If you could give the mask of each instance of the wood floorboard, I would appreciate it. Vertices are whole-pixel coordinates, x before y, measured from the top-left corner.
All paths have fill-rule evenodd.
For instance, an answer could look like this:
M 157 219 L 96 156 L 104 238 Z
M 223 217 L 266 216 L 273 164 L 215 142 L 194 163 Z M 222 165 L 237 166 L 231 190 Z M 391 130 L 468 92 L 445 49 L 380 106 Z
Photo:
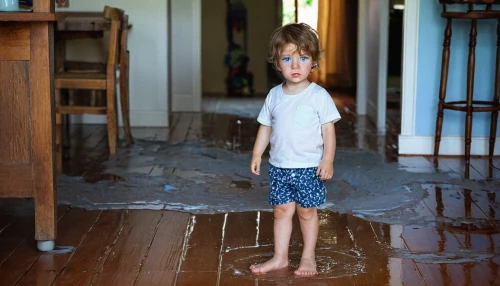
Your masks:
M 415 173 L 434 173 L 437 171 L 436 170 L 431 162 L 424 157 L 422 156 L 400 156 L 397 161 L 400 166 L 400 169 Z
M 25 241 L 28 237 L 33 235 L 34 225 L 34 217 L 19 216 L 21 217 L 10 217 L 9 224 L 6 225 L 4 230 L 0 233 L 0 267 L 2 267 L 5 262 L 23 241 Z
M 215 215 L 196 215 L 191 223 L 193 228 L 192 232 L 187 234 L 189 239 L 184 247 L 185 255 L 181 264 L 179 273 L 176 279 L 176 285 L 204 285 L 216 285 L 218 280 L 219 258 L 221 253 L 223 228 L 225 219 L 225 214 L 217 214 Z
M 180 269 L 177 280 L 177 285 L 185 285 L 190 282 L 189 277 L 193 277 L 193 273 L 203 273 L 204 279 L 209 279 L 206 281 L 217 281 L 217 275 L 219 267 L 219 258 L 221 253 L 223 228 L 226 214 L 216 214 L 214 215 L 196 215 L 194 219 L 193 230 L 187 236 L 189 239 L 184 247 L 185 254 Z
M 446 165 L 449 169 L 458 174 L 463 178 L 465 178 L 465 158 L 462 156 L 456 156 L 452 157 L 440 157 L 436 159 L 442 164 Z M 474 167 L 471 167 L 469 171 L 470 173 L 469 179 L 475 180 L 479 180 L 484 179 L 484 176 L 477 171 Z
M 111 250 L 116 239 L 120 233 L 127 218 L 128 212 L 124 210 L 104 210 L 101 214 L 98 220 L 90 231 L 81 245 L 76 249 L 74 254 L 68 264 L 58 276 L 54 283 L 57 285 L 90 285 L 93 277 L 100 275 L 103 269 L 103 265 Z
M 169 135 L 169 141 L 173 143 L 184 142 L 186 141 L 187 136 L 192 120 L 192 114 L 190 113 L 182 113 L 178 116 L 180 116 L 178 123 L 174 126 Z
M 499 178 L 500 173 L 496 172 L 496 170 L 493 166 L 493 162 L 489 162 L 493 160 L 491 160 L 485 157 L 472 157 L 471 160 L 471 164 L 476 171 L 481 174 L 481 175 L 484 179 L 489 178 Z
M 456 282 L 462 281 L 461 277 L 457 276 L 451 276 L 448 270 L 447 264 L 430 264 L 416 263 L 417 267 L 424 278 L 426 284 L 430 286 L 447 285 L 471 285 L 473 284 L 458 283 Z
M 132 210 L 124 225 L 122 230 L 111 250 L 111 252 L 103 266 L 103 271 L 96 281 L 96 285 L 134 285 L 140 273 L 143 264 L 149 253 L 150 246 L 156 234 L 162 215 L 162 211 L 152 210 Z
M 18 218 L 18 216 L 15 216 L 11 214 L 4 209 L 0 209 L 0 235 L 14 220 Z
M 452 179 L 463 179 L 464 175 L 463 171 L 461 171 L 460 160 L 461 159 L 457 157 L 451 158 L 453 157 L 440 157 L 428 156 L 424 156 L 434 167 L 437 172 L 445 173 Z
M 186 138 L 186 142 L 196 142 L 201 140 L 202 138 L 203 121 L 202 118 L 203 115 L 200 113 L 194 113 L 193 115 L 192 113 L 192 118 Z
M 274 234 L 273 230 L 274 220 L 274 214 L 273 212 L 265 211 L 260 211 L 259 214 L 259 234 L 258 243 L 260 246 L 267 245 L 272 245 L 274 242 Z
M 500 178 L 500 156 L 496 156 L 489 160 L 489 163 L 492 168 L 493 176 L 495 178 Z
M 466 200 L 464 195 L 452 185 L 443 185 L 423 184 L 422 187 L 428 191 L 429 195 L 423 199 L 424 202 L 429 209 L 435 216 L 439 218 L 462 219 L 471 218 L 478 219 L 489 220 L 488 216 L 484 214 L 478 206 L 470 201 L 466 205 Z
M 500 209 L 499 198 L 497 198 L 496 192 L 477 191 L 471 192 L 471 196 L 473 201 L 477 206 L 483 213 L 497 224 L 500 219 Z M 466 195 L 465 190 L 461 190 L 462 194 L 463 192 L 465 197 Z
M 368 221 L 352 216 L 347 217 L 347 229 L 353 240 L 354 248 L 362 253 L 366 257 L 371 259 L 366 259 L 365 266 L 365 270 L 368 274 L 356 275 L 354 278 L 357 283 L 361 284 L 369 282 L 381 285 L 387 284 L 390 278 L 389 269 L 382 265 L 386 265 L 389 258 L 386 251 L 380 243 L 378 243 L 377 239 Z
M 81 209 L 73 209 L 59 221 L 58 226 L 59 231 L 56 241 L 56 247 L 55 251 L 43 253 L 30 269 L 27 271 L 19 282 L 20 285 L 51 285 L 59 273 L 64 269 L 78 247 L 87 236 L 89 232 L 99 217 L 101 212 L 99 211 L 88 211 Z M 75 222 L 78 222 L 78 227 L 75 228 Z
M 421 285 L 425 285 L 425 281 L 418 268 L 414 260 L 410 259 L 392 258 L 397 259 L 401 261 L 401 277 L 398 277 L 398 275 L 391 275 L 391 282 L 395 281 L 389 285 L 396 285 L 399 283 L 406 286 Z
M 217 285 L 217 271 L 187 271 L 178 273 L 178 274 L 175 286 L 198 286 Z
M 177 270 L 182 253 L 182 247 L 184 243 L 185 234 L 187 230 L 186 227 L 190 217 L 189 213 L 176 212 L 172 211 L 165 211 L 159 223 L 157 232 L 150 247 L 149 254 L 144 262 L 138 279 L 136 285 L 174 285 Z
M 30 238 L 34 236 L 34 227 L 26 226 L 31 231 L 25 238 L 20 240 L 19 243 L 12 251 L 0 267 L 0 275 L 2 284 L 7 285 L 13 285 L 17 283 L 33 265 L 43 253 L 39 252 L 36 247 L 36 241 Z M 58 217 L 59 223 L 70 211 L 69 206 L 58 206 Z M 32 218 L 34 221 L 34 212 Z
M 248 285 L 253 285 L 260 280 L 258 277 L 253 277 L 249 269 L 250 263 L 247 257 L 252 257 L 258 254 L 259 250 L 258 246 L 259 232 L 260 228 L 258 224 L 259 212 L 245 212 L 243 213 L 229 213 L 226 222 L 224 242 L 221 265 L 219 281 L 220 285 L 237 285 L 241 286 Z M 235 271 L 242 275 L 234 275 Z
M 448 231 L 430 226 L 413 226 L 404 226 L 402 235 L 401 235 L 407 249 L 413 252 L 421 252 L 425 253 L 432 252 L 460 252 L 462 246 L 455 235 Z

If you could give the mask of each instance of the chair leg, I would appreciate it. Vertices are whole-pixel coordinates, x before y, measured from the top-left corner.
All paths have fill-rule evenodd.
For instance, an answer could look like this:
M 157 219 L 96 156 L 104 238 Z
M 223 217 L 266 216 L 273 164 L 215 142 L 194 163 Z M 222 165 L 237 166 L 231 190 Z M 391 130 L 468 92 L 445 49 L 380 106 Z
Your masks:
M 494 107 L 498 107 L 500 99 L 500 18 L 497 25 L 497 44 L 496 63 L 495 80 L 495 84 L 493 104 Z M 490 159 L 494 154 L 494 151 L 496 138 L 496 134 L 498 115 L 498 111 L 496 110 L 492 112 L 491 119 L 490 129 L 489 148 L 489 155 Z
M 465 170 L 465 178 L 469 178 L 470 160 L 471 139 L 472 129 L 472 115 L 473 109 L 472 105 L 473 97 L 474 82 L 475 62 L 475 53 L 477 30 L 476 28 L 477 24 L 477 20 L 473 19 L 471 25 L 469 47 L 468 67 L 467 74 L 467 98 L 466 105 L 467 109 L 466 113 L 465 130 L 465 159 L 466 163 Z
M 130 122 L 129 115 L 129 53 L 128 51 L 124 54 L 122 54 L 122 58 L 120 65 L 120 100 L 121 106 L 122 118 L 127 144 L 133 144 L 133 138 L 131 132 Z
M 442 56 L 441 77 L 440 81 L 439 100 L 437 116 L 436 121 L 435 142 L 434 151 L 434 156 L 438 156 L 441 138 L 442 127 L 444 112 L 444 106 L 446 94 L 448 74 L 449 63 L 450 53 L 451 37 L 452 33 L 451 26 L 451 19 L 448 17 L 444 37 Z
M 116 154 L 117 148 L 118 135 L 117 130 L 117 119 L 116 110 L 117 112 L 116 103 L 116 97 L 114 84 L 114 80 L 113 83 L 108 83 L 108 87 L 106 92 L 107 104 L 107 122 L 108 140 L 109 150 L 110 154 Z
M 58 108 L 61 104 L 61 90 L 59 89 L 55 89 L 55 97 L 56 119 L 56 171 L 57 175 L 62 173 L 63 141 L 63 133 L 62 135 L 63 127 L 62 125 L 63 121 L 63 116 L 58 112 Z

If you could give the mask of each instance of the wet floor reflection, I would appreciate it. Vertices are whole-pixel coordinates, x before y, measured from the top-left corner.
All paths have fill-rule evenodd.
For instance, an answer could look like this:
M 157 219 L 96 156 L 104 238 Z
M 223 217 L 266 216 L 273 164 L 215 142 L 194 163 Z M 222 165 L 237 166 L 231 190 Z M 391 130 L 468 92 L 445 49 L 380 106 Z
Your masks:
M 319 275 L 304 281 L 321 285 L 328 285 L 342 281 L 343 285 L 496 285 L 500 282 L 500 230 L 496 227 L 494 222 L 477 224 L 472 228 L 467 224 L 463 227 L 453 223 L 439 223 L 427 226 L 415 225 L 393 225 L 368 221 L 354 216 L 326 211 L 319 211 L 320 229 L 317 247 L 317 264 Z M 291 285 L 302 279 L 294 276 L 293 271 L 298 267 L 302 246 L 299 221 L 294 218 L 294 228 L 290 244 L 290 264 L 288 268 L 255 277 L 249 270 L 249 265 L 266 261 L 272 257 L 273 249 L 273 224 L 272 213 L 266 212 L 228 213 L 224 220 L 213 226 L 222 228 L 223 234 L 219 260 L 220 285 L 232 285 L 256 283 L 276 283 L 282 285 Z M 186 252 L 186 260 L 190 262 L 190 256 L 198 256 L 202 253 L 208 253 L 206 248 L 208 243 L 201 243 L 202 230 L 206 232 L 208 228 L 195 225 L 187 237 Z M 197 215 L 196 220 L 210 220 L 211 215 Z M 182 265 L 180 270 L 192 268 L 189 263 Z M 212 229 L 211 233 L 219 233 L 220 229 Z
M 83 176 L 85 181 L 89 183 L 96 183 L 102 181 L 109 181 L 111 182 L 124 181 L 125 179 L 121 177 L 116 175 L 103 173 L 104 174 L 94 173 L 89 173 Z

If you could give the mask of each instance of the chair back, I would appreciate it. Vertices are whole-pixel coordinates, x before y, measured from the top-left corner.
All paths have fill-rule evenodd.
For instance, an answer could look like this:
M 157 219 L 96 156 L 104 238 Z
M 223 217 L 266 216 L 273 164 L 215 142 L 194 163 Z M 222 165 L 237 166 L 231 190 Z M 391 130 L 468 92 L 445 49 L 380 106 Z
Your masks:
M 109 38 L 108 59 L 107 64 L 108 72 L 111 69 L 115 69 L 118 61 L 119 55 L 119 45 L 120 33 L 122 26 L 122 21 L 124 13 L 123 10 L 109 6 L 105 6 L 104 13 L 104 18 L 105 18 L 111 21 L 111 24 Z

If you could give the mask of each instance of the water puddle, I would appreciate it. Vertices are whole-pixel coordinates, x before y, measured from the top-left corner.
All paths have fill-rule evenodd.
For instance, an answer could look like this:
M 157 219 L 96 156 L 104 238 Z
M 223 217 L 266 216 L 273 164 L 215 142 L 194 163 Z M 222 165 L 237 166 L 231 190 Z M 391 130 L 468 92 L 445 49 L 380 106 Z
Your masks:
M 247 191 L 252 189 L 253 188 L 253 184 L 249 181 L 237 181 L 233 180 L 232 182 L 231 180 L 231 185 L 236 187 L 242 190 Z
M 92 174 L 90 175 L 84 175 L 84 178 L 85 182 L 90 183 L 96 183 L 101 181 L 116 182 L 122 182 L 126 180 L 122 177 L 112 174 Z
M 500 245 L 500 230 L 493 223 L 476 225 L 472 228 L 462 228 L 459 232 L 452 228 L 453 224 L 442 223 L 430 226 L 387 224 L 370 221 L 350 215 L 321 210 L 318 212 L 320 225 L 316 250 L 316 260 L 319 275 L 313 278 L 327 283 L 337 279 L 354 279 L 356 283 L 365 279 L 374 279 L 370 285 L 388 285 L 396 281 L 400 284 L 406 284 L 410 279 L 413 283 L 430 281 L 440 275 L 448 277 L 466 277 L 472 275 L 468 269 L 485 267 L 484 274 L 488 276 L 488 282 L 497 279 L 498 271 L 489 271 L 489 268 L 500 269 L 500 260 L 497 252 Z M 219 268 L 221 281 L 232 281 L 233 285 L 250 280 L 266 281 L 286 285 L 298 281 L 293 272 L 299 266 L 303 244 L 298 218 L 294 218 L 289 250 L 289 267 L 256 276 L 249 269 L 250 265 L 265 262 L 273 257 L 273 214 L 269 212 L 245 212 L 243 213 L 226 213 L 222 224 L 213 224 L 216 229 L 207 229 L 206 225 L 193 224 L 186 233 L 185 256 L 204 254 L 203 246 L 211 244 L 200 243 L 201 236 L 206 236 L 206 232 L 217 233 L 222 231 L 222 244 L 219 257 Z M 192 222 L 200 216 L 200 221 L 213 221 L 222 215 L 215 215 L 193 215 Z M 436 266 L 441 268 L 439 272 L 428 271 Z

